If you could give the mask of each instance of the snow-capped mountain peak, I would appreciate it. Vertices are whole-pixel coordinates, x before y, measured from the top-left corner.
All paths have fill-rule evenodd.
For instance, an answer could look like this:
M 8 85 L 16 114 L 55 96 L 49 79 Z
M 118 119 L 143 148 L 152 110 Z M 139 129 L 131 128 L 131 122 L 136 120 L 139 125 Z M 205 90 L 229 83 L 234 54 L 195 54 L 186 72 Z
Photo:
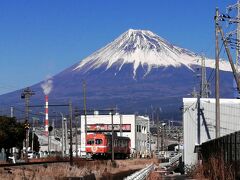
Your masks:
M 130 29 L 124 33 L 101 49 L 84 59 L 76 66 L 72 69 L 75 71 L 83 70 L 85 72 L 105 65 L 108 69 L 113 66 L 117 66 L 119 72 L 124 64 L 133 64 L 133 73 L 135 77 L 136 73 L 139 66 L 143 66 L 147 68 L 146 74 L 150 72 L 152 68 L 162 67 L 166 67 L 170 66 L 174 67 L 187 66 L 190 70 L 192 65 L 201 65 L 199 60 L 201 57 L 190 51 L 173 45 L 164 39 L 160 37 L 152 32 L 147 30 L 138 30 Z M 220 62 L 220 69 L 226 71 L 230 71 L 230 65 L 226 62 Z M 214 68 L 214 61 L 207 59 L 206 62 L 206 67 Z

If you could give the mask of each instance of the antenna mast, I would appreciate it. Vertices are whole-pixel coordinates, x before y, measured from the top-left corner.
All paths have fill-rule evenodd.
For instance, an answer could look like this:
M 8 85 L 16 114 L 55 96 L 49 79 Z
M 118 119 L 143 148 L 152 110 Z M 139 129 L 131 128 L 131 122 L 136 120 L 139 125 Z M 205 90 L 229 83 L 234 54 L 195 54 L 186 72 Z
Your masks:
M 205 58 L 202 54 L 201 59 L 201 85 L 200 94 L 201 98 L 208 98 L 209 96 L 210 91 L 209 88 L 209 83 L 207 82 L 206 75 L 206 69 L 205 62 Z

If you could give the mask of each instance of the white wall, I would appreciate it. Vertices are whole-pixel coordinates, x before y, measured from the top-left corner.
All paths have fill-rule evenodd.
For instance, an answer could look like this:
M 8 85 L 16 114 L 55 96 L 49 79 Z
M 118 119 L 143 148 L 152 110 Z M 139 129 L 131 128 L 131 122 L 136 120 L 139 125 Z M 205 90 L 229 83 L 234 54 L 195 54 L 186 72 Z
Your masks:
M 148 146 L 147 141 L 148 132 L 150 131 L 149 124 L 149 119 L 148 117 L 138 116 L 136 118 L 136 127 L 139 126 L 140 133 L 139 131 L 138 133 L 136 128 L 136 150 L 140 152 L 141 153 L 148 153 L 146 152 L 150 150 L 150 143 Z
M 197 99 L 195 98 L 183 98 L 183 106 L 184 104 L 183 112 L 183 116 L 184 138 L 184 161 L 186 165 L 196 164 L 197 160 L 197 155 L 194 151 L 194 148 L 197 143 L 197 105 L 196 107 Z M 240 130 L 240 99 L 220 99 L 220 136 L 228 134 L 232 132 Z M 202 98 L 200 102 L 201 102 L 201 108 L 203 108 L 203 111 L 209 131 L 211 139 L 215 139 L 215 99 L 207 98 Z M 201 117 L 200 144 L 209 140 Z
M 135 148 L 135 115 L 121 115 L 122 117 L 122 124 L 131 124 L 131 132 L 122 132 L 122 136 L 129 137 L 131 140 L 131 148 Z M 87 124 L 111 124 L 111 115 L 87 115 Z M 82 114 L 81 119 L 81 151 L 84 152 L 85 152 L 85 118 Z M 113 124 L 120 124 L 120 115 L 113 115 Z M 120 132 L 118 132 L 118 135 L 120 135 Z
M 132 115 L 120 115 L 116 114 L 118 115 L 113 115 L 113 124 L 120 124 L 120 119 L 122 119 L 122 124 L 131 124 L 131 132 L 122 132 L 122 136 L 129 137 L 131 140 L 131 148 L 133 149 L 145 151 L 146 149 L 147 133 L 149 130 L 149 118 L 147 117 Z M 87 115 L 87 124 L 111 124 L 111 115 Z M 81 117 L 81 152 L 85 152 L 85 118 L 83 114 Z M 138 133 L 136 131 L 136 126 L 137 124 L 142 126 L 146 126 L 146 129 Z M 120 135 L 120 132 L 118 132 L 118 135 Z

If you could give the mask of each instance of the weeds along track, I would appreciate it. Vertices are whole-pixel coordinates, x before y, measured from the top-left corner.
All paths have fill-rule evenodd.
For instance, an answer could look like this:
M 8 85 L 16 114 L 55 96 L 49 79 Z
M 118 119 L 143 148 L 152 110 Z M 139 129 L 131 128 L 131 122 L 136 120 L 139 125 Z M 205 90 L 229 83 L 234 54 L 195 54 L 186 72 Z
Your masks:
M 0 164 L 0 168 L 3 167 L 3 168 L 6 167 L 24 166 L 33 165 L 42 165 L 46 164 L 63 163 L 70 163 L 70 162 L 69 158 L 41 158 L 39 159 L 32 159 L 28 161 L 30 162 L 19 162 L 14 164 L 12 163 L 4 163 Z M 102 161 L 101 162 L 105 160 L 98 160 L 88 159 L 78 158 L 74 158 L 73 161 L 73 163 L 80 164 L 86 164 L 87 162 L 96 161 L 94 162 L 98 161 Z
M 44 158 L 45 159 L 38 159 L 39 162 L 33 162 L 18 164 L 4 164 L 0 170 L 0 179 L 22 179 L 26 178 L 31 179 L 58 179 L 64 177 L 68 178 L 69 177 L 83 177 L 93 175 L 99 180 L 112 179 L 118 180 L 118 177 L 125 177 L 153 162 L 153 159 L 137 159 L 117 160 L 113 162 L 110 160 L 91 160 L 78 158 L 74 158 L 73 161 L 74 166 L 70 166 L 69 159 L 60 159 L 56 160 Z

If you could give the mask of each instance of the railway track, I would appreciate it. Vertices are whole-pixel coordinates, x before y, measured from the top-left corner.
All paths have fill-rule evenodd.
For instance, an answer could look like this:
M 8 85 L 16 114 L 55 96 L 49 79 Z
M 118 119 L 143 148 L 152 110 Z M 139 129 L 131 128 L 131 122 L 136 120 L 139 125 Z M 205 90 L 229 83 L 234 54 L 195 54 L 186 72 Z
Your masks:
M 17 163 L 13 164 L 15 163 L 4 164 L 0 164 L 0 168 L 3 167 L 10 167 L 21 166 L 36 165 L 47 164 L 62 163 L 70 163 L 69 159 L 65 159 L 67 160 L 53 160 L 34 162 L 25 162 Z M 99 160 L 87 159 L 77 159 L 77 161 L 85 161 L 83 162 L 90 161 L 97 161 Z M 73 162 L 75 161 L 74 159 Z
M 18 163 L 12 164 L 14 163 L 10 164 L 0 164 L 0 168 L 3 167 L 11 167 L 20 166 L 35 165 L 46 164 L 61 163 L 69 163 L 69 161 L 65 160 L 61 161 L 50 161 L 36 162 L 30 162 Z

